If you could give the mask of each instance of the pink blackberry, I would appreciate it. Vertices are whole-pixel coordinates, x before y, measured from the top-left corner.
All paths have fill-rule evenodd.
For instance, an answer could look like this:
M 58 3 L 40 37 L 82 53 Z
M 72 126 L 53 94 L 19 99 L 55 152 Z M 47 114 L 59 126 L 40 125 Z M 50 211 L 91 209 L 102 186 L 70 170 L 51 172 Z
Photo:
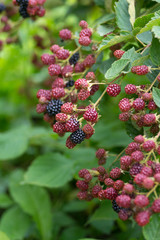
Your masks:
M 131 109 L 131 105 L 129 99 L 127 98 L 123 98 L 119 103 L 119 107 L 122 112 L 127 112 Z
M 83 46 L 89 46 L 91 42 L 91 39 L 89 37 L 85 36 L 84 37 L 80 37 L 79 40 L 79 44 Z
M 77 196 L 79 200 L 86 200 L 88 193 L 87 191 L 81 191 L 77 193 Z
M 118 214 L 119 218 L 124 221 L 126 221 L 129 217 L 127 212 L 126 209 L 121 209 Z
M 48 67 L 48 71 L 50 76 L 59 76 L 57 75 L 61 74 L 61 66 L 57 64 L 53 64 Z
M 142 146 L 145 152 L 150 152 L 153 148 L 154 150 L 156 146 L 154 141 L 152 140 L 148 140 L 144 142 Z
M 139 135 L 135 137 L 134 140 L 135 142 L 140 143 L 140 144 L 144 142 L 144 137 L 141 135 Z
M 38 99 L 42 98 L 46 98 L 45 99 L 50 101 L 51 99 L 51 91 L 49 90 L 39 89 L 37 93 L 37 97 Z
M 93 123 L 97 121 L 98 115 L 97 111 L 96 110 L 92 108 L 88 108 L 87 110 L 83 115 L 84 119 L 89 122 L 92 122 Z
M 123 188 L 124 184 L 125 183 L 121 180 L 117 180 L 117 182 L 116 180 L 113 187 L 118 191 L 119 191 Z
M 116 58 L 119 59 L 122 57 L 125 52 L 126 51 L 120 50 L 115 50 L 114 53 L 113 53 Z
M 71 31 L 67 29 L 62 29 L 59 33 L 60 38 L 63 40 L 67 40 L 71 39 L 72 35 Z
M 135 74 L 136 72 L 136 70 L 137 66 L 133 66 L 131 69 L 131 72 Z
M 115 200 L 118 194 L 116 190 L 112 187 L 109 187 L 111 188 L 106 188 L 108 189 L 104 190 L 103 195 L 105 199 L 114 200 Z
M 86 76 L 86 80 L 95 80 L 96 78 L 95 74 L 93 73 L 95 72 L 88 72 Z
M 149 113 L 151 114 L 145 114 L 144 117 L 144 123 L 148 126 L 152 125 L 152 124 L 156 123 L 156 118 L 155 114 Z
M 55 64 L 56 60 L 54 55 L 47 54 L 43 54 L 41 57 L 41 59 L 44 65 L 48 65 Z
M 128 112 L 124 112 L 120 114 L 119 115 L 119 119 L 120 121 L 124 121 L 124 122 L 129 120 L 130 118 L 130 113 Z
M 134 151 L 131 155 L 131 159 L 134 161 L 139 162 L 143 160 L 144 156 L 142 152 L 140 151 Z
M 89 68 L 93 66 L 91 65 L 94 65 L 96 61 L 95 57 L 93 57 L 95 56 L 91 54 L 89 55 L 85 58 L 83 62 L 83 66 L 86 68 Z
M 70 54 L 68 50 L 64 49 L 61 49 L 56 52 L 56 57 L 60 60 L 64 60 L 68 58 Z
M 152 94 L 150 93 L 143 93 L 142 96 L 141 96 L 144 101 L 151 101 L 152 99 Z
M 68 149 L 72 149 L 77 145 L 75 144 L 71 141 L 70 136 L 69 136 L 66 141 L 66 146 Z
M 135 165 L 134 163 L 130 169 L 130 175 L 133 176 L 134 176 L 141 172 L 142 166 L 141 164 L 137 163 L 135 163 Z
M 132 162 L 131 157 L 127 155 L 126 155 L 120 158 L 120 160 L 121 168 L 125 170 L 127 170 L 131 164 Z
M 145 175 L 139 173 L 134 177 L 134 181 L 137 185 L 142 186 L 143 182 L 146 177 Z
M 82 101 L 86 100 L 90 95 L 90 91 L 89 91 L 85 89 L 81 89 L 78 94 L 78 99 Z
M 44 104 L 37 104 L 36 108 L 36 112 L 40 114 L 41 113 L 45 112 L 46 110 L 46 106 L 48 105 Z
M 116 201 L 119 206 L 125 208 L 129 208 L 131 204 L 131 198 L 127 195 L 120 195 L 116 197 Z
M 145 107 L 145 102 L 140 98 L 136 98 L 133 102 L 133 107 L 136 111 L 139 110 L 143 110 Z
M 70 132 L 74 132 L 79 129 L 79 125 L 80 126 L 78 121 L 77 120 L 77 119 L 71 117 L 66 123 L 65 125 L 66 131 Z
M 137 87 L 135 85 L 131 84 L 127 84 L 125 87 L 125 90 L 126 94 L 135 94 L 137 91 Z
M 125 151 L 127 155 L 131 155 L 132 153 L 133 152 L 138 150 L 139 152 L 140 148 L 140 144 L 135 142 L 131 142 L 126 149 L 126 151 Z
M 57 114 L 56 115 L 56 121 L 64 123 L 68 120 L 68 115 L 64 113 L 59 113 Z
M 59 99 L 65 96 L 65 92 L 64 88 L 61 88 L 57 87 L 53 89 L 52 90 L 52 95 L 54 99 Z
M 94 95 L 96 91 L 97 92 L 99 89 L 99 85 L 98 84 L 94 84 L 93 86 L 92 84 L 90 91 L 90 95 Z
M 155 200 L 154 201 L 152 205 L 152 210 L 156 213 L 160 213 L 160 199 L 159 198 Z
M 59 134 L 64 133 L 66 132 L 65 125 L 65 124 L 60 122 L 56 122 L 53 126 L 53 131 L 57 133 L 61 133 Z
M 110 172 L 110 177 L 114 179 L 116 179 L 120 177 L 121 173 L 121 172 L 120 168 L 116 167 L 117 168 L 113 168 Z
M 141 208 L 145 207 L 149 205 L 149 201 L 148 197 L 147 197 L 144 195 L 137 195 L 135 199 L 134 200 L 134 204 L 139 207 Z
M 151 177 L 153 175 L 153 171 L 152 168 L 145 166 L 144 166 L 141 171 L 141 174 L 143 174 L 148 177 Z
M 67 65 L 63 67 L 62 72 L 62 76 L 65 77 L 70 77 L 72 75 L 73 71 L 73 67 L 69 65 Z
M 106 178 L 104 181 L 105 185 L 109 187 L 113 186 L 114 185 L 114 181 L 110 178 Z
M 139 226 L 143 227 L 144 226 L 149 223 L 150 218 L 150 214 L 148 210 L 143 210 L 145 211 L 142 211 L 136 214 L 135 219 L 135 220 Z
M 78 180 L 76 183 L 77 188 L 79 188 L 79 189 L 84 191 L 88 189 L 88 183 L 87 183 L 83 180 Z
M 154 168 L 155 174 L 160 173 L 160 163 L 156 163 L 154 166 Z
M 98 197 L 98 193 L 102 190 L 102 187 L 99 185 L 95 185 L 92 189 L 92 194 L 96 199 Z
M 103 158 L 106 154 L 106 153 L 105 149 L 101 148 L 96 151 L 96 156 L 98 159 Z
M 157 77 L 157 81 L 160 82 L 160 73 Z
M 143 187 L 147 189 L 152 189 L 154 185 L 154 182 L 151 178 L 147 177 L 143 180 Z
M 78 174 L 80 178 L 84 178 L 85 175 L 90 173 L 89 172 L 87 169 L 81 169 Z
M 75 73 L 83 72 L 85 69 L 84 64 L 82 63 L 76 63 L 75 67 L 74 68 Z
M 81 39 L 81 37 L 88 37 L 90 38 L 92 36 L 92 32 L 91 29 L 87 28 L 86 29 L 82 29 L 79 35 Z
M 82 89 L 80 88 L 87 89 L 89 85 L 86 79 L 82 78 L 83 79 L 78 79 L 74 82 L 76 83 L 74 84 L 76 89 Z
M 92 179 L 92 175 L 90 173 L 86 173 L 88 174 L 85 174 L 84 179 L 86 182 L 90 182 Z
M 63 78 L 58 78 L 60 77 L 56 78 L 52 84 L 52 88 L 58 87 L 63 88 L 65 86 Z
M 160 173 L 156 173 L 154 176 L 155 181 L 159 183 L 160 183 Z
M 135 190 L 133 185 L 129 183 L 128 183 L 124 185 L 123 190 L 124 192 L 128 194 L 132 194 L 134 191 Z
M 88 23 L 84 20 L 82 20 L 79 22 L 79 26 L 82 28 L 87 28 L 88 27 Z
M 157 105 L 155 104 L 154 100 L 153 100 L 149 101 L 149 102 L 147 106 L 149 110 L 156 110 L 157 109 Z
M 62 49 L 59 47 L 61 46 L 54 44 L 56 45 L 52 45 L 50 49 L 52 52 L 56 54 L 58 50 Z
M 106 92 L 107 92 L 109 96 L 116 97 L 118 94 L 119 96 L 120 91 L 121 93 L 121 89 L 120 85 L 116 84 L 111 84 L 109 85 L 108 86 Z
M 149 71 L 149 67 L 145 65 L 140 65 L 142 66 L 136 66 L 135 74 L 136 73 L 138 75 L 146 75 Z
M 94 132 L 94 128 L 89 124 L 86 124 L 84 125 L 82 130 L 87 134 L 92 134 L 92 136 Z
M 72 114 L 73 113 L 73 109 L 74 105 L 70 102 L 68 102 L 64 103 L 61 107 L 61 112 L 68 114 Z

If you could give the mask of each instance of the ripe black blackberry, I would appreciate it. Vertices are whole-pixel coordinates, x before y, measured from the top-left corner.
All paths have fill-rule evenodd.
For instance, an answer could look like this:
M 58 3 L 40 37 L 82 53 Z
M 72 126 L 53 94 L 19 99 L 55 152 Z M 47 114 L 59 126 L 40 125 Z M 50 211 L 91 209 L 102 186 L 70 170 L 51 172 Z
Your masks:
M 6 6 L 2 3 L 0 3 L 0 13 L 2 13 L 6 8 Z
M 79 59 L 79 52 L 75 52 L 77 53 L 73 54 L 69 60 L 70 65 L 76 65 L 76 64 Z
M 69 80 L 66 84 L 67 89 L 69 87 L 75 86 L 74 85 L 74 80 Z
M 76 144 L 80 144 L 83 140 L 84 142 L 85 137 L 85 134 L 82 129 L 79 129 L 77 130 L 70 135 L 70 141 L 71 139 L 72 143 Z
M 119 213 L 122 208 L 118 206 L 117 202 L 114 200 L 112 202 L 112 206 L 113 210 L 117 213 Z
M 54 116 L 59 113 L 61 112 L 61 106 L 63 105 L 62 101 L 58 99 L 59 100 L 55 99 L 57 100 L 51 100 L 48 104 L 46 108 L 46 112 L 47 112 L 49 116 Z
M 24 18 L 30 17 L 29 16 L 29 15 L 27 11 L 28 4 L 28 0 L 16 0 L 19 5 L 20 5 L 19 10 L 20 15 Z

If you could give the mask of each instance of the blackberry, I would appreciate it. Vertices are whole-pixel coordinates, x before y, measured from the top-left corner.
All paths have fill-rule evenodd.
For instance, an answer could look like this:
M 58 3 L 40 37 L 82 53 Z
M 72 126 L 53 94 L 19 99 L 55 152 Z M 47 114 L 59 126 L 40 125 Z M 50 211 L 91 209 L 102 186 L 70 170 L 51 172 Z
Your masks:
M 28 0 L 20 0 L 22 1 L 17 0 L 17 1 L 20 5 L 19 12 L 22 17 L 25 18 L 29 17 L 29 15 L 27 11 L 28 4 Z
M 2 3 L 0 3 L 0 13 L 2 13 L 6 8 L 6 6 Z
M 75 86 L 74 85 L 74 80 L 69 80 L 66 84 L 67 89 L 69 87 Z
M 49 116 L 54 116 L 59 113 L 61 112 L 61 106 L 63 105 L 62 101 L 58 99 L 59 100 L 55 99 L 57 100 L 51 100 L 48 104 L 46 108 L 46 110 Z
M 71 141 L 75 144 L 80 144 L 83 140 L 84 142 L 85 137 L 85 134 L 82 129 L 79 129 L 77 130 L 70 135 L 70 137 Z
M 79 57 L 79 52 L 77 52 L 71 56 L 69 60 L 70 65 L 76 65 L 77 61 L 78 63 Z
M 112 201 L 112 206 L 113 210 L 117 213 L 119 213 L 122 208 L 120 208 L 115 200 Z

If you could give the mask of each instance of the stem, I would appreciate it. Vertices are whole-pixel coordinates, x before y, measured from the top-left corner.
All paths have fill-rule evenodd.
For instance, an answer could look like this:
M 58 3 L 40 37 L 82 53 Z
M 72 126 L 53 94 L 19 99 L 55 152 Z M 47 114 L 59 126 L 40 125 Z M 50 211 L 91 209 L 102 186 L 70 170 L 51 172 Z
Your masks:
M 96 102 L 95 101 L 94 108 L 99 104 L 99 103 L 103 97 L 105 95 L 106 91 L 107 88 L 106 88 Z
M 149 197 L 152 192 L 154 192 L 157 187 L 159 183 L 156 183 L 154 187 L 148 192 L 146 196 Z
M 122 154 L 123 154 L 126 149 L 125 147 L 117 156 L 113 162 L 112 163 L 112 164 L 117 161 Z
M 146 93 L 150 91 L 154 84 L 157 80 L 157 77 L 155 79 L 150 86 L 146 92 Z M 158 76 L 160 74 L 156 75 Z
M 151 43 L 149 44 L 145 47 L 141 53 L 141 56 L 145 51 L 145 50 L 151 46 Z

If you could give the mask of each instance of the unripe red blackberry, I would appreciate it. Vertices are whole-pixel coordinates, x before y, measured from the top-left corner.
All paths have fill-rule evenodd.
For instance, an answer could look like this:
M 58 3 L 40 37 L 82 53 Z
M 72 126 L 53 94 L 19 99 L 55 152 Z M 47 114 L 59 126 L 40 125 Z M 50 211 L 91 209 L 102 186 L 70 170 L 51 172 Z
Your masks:
M 62 29 L 59 33 L 60 38 L 63 40 L 67 40 L 71 39 L 72 35 L 71 31 L 68 29 Z
M 127 112 L 131 109 L 131 105 L 129 99 L 127 98 L 123 98 L 119 103 L 119 107 L 122 112 Z
M 148 210 L 144 210 L 144 211 L 137 213 L 135 217 L 135 220 L 139 226 L 142 226 L 140 227 L 144 226 L 149 223 L 150 218 L 150 214 Z
M 158 146 L 156 152 L 157 150 L 158 155 L 160 155 L 160 145 Z
M 48 71 L 50 76 L 59 76 L 57 75 L 61 74 L 61 66 L 57 64 L 53 64 L 48 67 Z
M 118 214 L 119 218 L 124 221 L 126 221 L 129 217 L 127 213 L 126 209 L 121 209 Z
M 136 98 L 133 102 L 133 107 L 136 111 L 139 110 L 143 110 L 145 107 L 145 102 L 140 98 Z
M 51 51 L 56 54 L 58 50 L 62 49 L 59 47 L 61 46 L 54 44 L 56 45 L 52 45 L 50 48 Z
M 128 112 L 124 112 L 120 114 L 119 115 L 119 120 L 122 121 L 128 121 L 130 118 L 130 113 Z
M 105 185 L 109 187 L 114 185 L 114 181 L 110 178 L 106 178 L 104 181 Z
M 80 178 L 84 178 L 85 175 L 90 173 L 89 172 L 87 169 L 81 169 L 78 174 Z
M 128 194 L 132 194 L 134 191 L 135 190 L 133 185 L 129 183 L 128 183 L 124 185 L 123 190 L 124 192 Z
M 160 82 L 160 73 L 157 77 L 157 81 Z
M 116 84 L 109 84 L 106 91 L 107 92 L 109 96 L 116 97 L 118 94 L 119 96 L 120 91 L 121 93 L 121 89 L 120 85 Z
M 95 185 L 92 189 L 92 194 L 96 199 L 98 197 L 98 193 L 102 190 L 102 187 L 99 185 Z
M 116 201 L 119 206 L 125 208 L 129 208 L 131 204 L 131 198 L 127 195 L 120 195 L 116 197 Z
M 92 108 L 88 108 L 87 110 L 83 115 L 84 119 L 89 122 L 92 122 L 93 123 L 97 121 L 98 115 L 97 111 L 96 110 Z
M 36 112 L 40 114 L 41 113 L 45 112 L 46 110 L 46 106 L 48 105 L 44 104 L 37 104 L 36 108 Z
M 142 146 L 145 152 L 150 152 L 151 150 L 156 148 L 155 142 L 152 140 L 148 140 L 144 142 Z
M 40 99 L 42 97 L 46 98 L 45 99 L 50 101 L 51 99 L 51 91 L 49 90 L 39 89 L 37 93 L 37 98 Z
M 148 126 L 152 125 L 152 124 L 156 123 L 156 115 L 151 113 L 149 114 L 145 114 L 144 117 L 144 123 Z
M 64 88 L 61 88 L 57 87 L 53 89 L 52 90 L 52 95 L 54 99 L 59 99 L 65 96 L 65 93 Z
M 145 65 L 140 65 L 142 66 L 136 66 L 135 74 L 136 73 L 138 75 L 146 75 L 149 71 L 149 67 Z
M 57 114 L 56 115 L 56 121 L 64 123 L 68 120 L 68 115 L 64 113 L 59 113 Z
M 120 168 L 116 167 L 117 168 L 113 168 L 110 172 L 110 177 L 114 179 L 116 179 L 120 177 L 121 173 L 121 172 Z
M 77 79 L 75 82 L 75 88 L 77 89 L 81 89 L 82 88 L 87 89 L 89 85 L 89 84 L 85 78 L 81 78 L 83 79 Z
M 69 114 L 72 114 L 73 113 L 73 109 L 74 105 L 70 102 L 68 102 L 64 103 L 61 107 L 61 112 Z
M 151 178 L 147 177 L 143 180 L 143 187 L 147 189 L 152 189 L 154 185 L 154 182 Z
M 91 67 L 95 64 L 96 60 L 94 56 L 95 55 L 90 54 L 84 59 L 83 64 L 83 66 L 86 68 L 90 68 Z
M 77 119 L 71 117 L 66 123 L 65 126 L 67 132 L 74 132 L 79 129 L 79 125 L 80 127 L 79 122 L 78 120 L 77 122 Z
M 122 180 L 119 180 L 115 181 L 115 182 L 113 187 L 118 191 L 122 189 L 124 185 L 124 182 Z
M 86 182 L 90 182 L 92 179 L 92 175 L 90 173 L 86 173 L 88 174 L 85 174 L 84 179 Z
M 52 84 L 52 88 L 58 87 L 63 88 L 65 86 L 63 78 L 61 78 L 57 77 Z
M 157 109 L 157 105 L 155 104 L 154 100 L 150 100 L 152 101 L 149 101 L 148 106 L 147 106 L 149 110 L 156 110 Z
M 143 93 L 142 96 L 141 96 L 144 101 L 148 101 L 152 100 L 152 94 L 150 93 Z
M 75 67 L 74 68 L 75 73 L 83 72 L 85 69 L 84 64 L 82 63 L 76 63 Z
M 84 191 L 88 189 L 88 183 L 87 183 L 83 180 L 78 180 L 76 183 L 77 188 L 79 188 L 79 189 Z
M 142 165 L 138 163 L 135 163 L 135 165 L 134 163 L 130 169 L 130 175 L 133 176 L 134 176 L 140 173 L 142 168 Z
M 68 149 L 72 149 L 77 145 L 75 144 L 71 141 L 70 136 L 69 136 L 66 141 L 66 146 Z
M 53 126 L 53 130 L 54 132 L 59 133 L 61 134 L 66 132 L 65 125 L 65 124 L 60 122 L 56 122 Z
M 97 84 L 93 85 L 92 84 L 90 91 L 90 95 L 94 95 L 96 91 L 97 92 L 99 89 L 99 85 Z
M 81 191 L 77 193 L 77 196 L 79 200 L 86 200 L 88 193 L 87 191 Z
M 123 156 L 120 158 L 121 169 L 122 168 L 125 170 L 127 170 L 131 164 L 132 162 L 131 157 L 127 155 Z
M 101 148 L 96 151 L 96 156 L 98 159 L 103 158 L 106 154 L 106 153 L 105 149 Z
M 65 77 L 70 77 L 72 75 L 73 71 L 73 67 L 69 65 L 67 65 L 63 67 L 62 72 L 62 76 Z
M 92 134 L 92 136 L 94 132 L 94 128 L 89 124 L 85 124 L 82 129 L 85 133 L 86 134 Z
M 139 162 L 143 160 L 144 156 L 142 152 L 140 151 L 134 151 L 131 155 L 131 159 L 134 161 Z
M 106 162 L 106 157 L 102 158 L 98 160 L 98 165 L 104 165 Z
M 125 90 L 126 94 L 135 94 L 137 91 L 137 87 L 135 85 L 131 84 L 127 84 L 125 87 Z
M 154 168 L 155 174 L 160 173 L 160 163 L 156 163 L 154 166 Z
M 135 199 L 134 200 L 134 204 L 139 207 L 141 208 L 145 207 L 149 205 L 149 201 L 148 197 L 147 197 L 144 195 L 137 195 Z
M 140 150 L 140 144 L 135 142 L 131 142 L 126 149 L 125 153 L 128 155 L 129 155 L 133 154 L 131 153 L 138 150 Z
M 45 115 L 44 113 L 43 119 L 44 121 L 49 123 L 53 124 L 54 118 L 55 117 L 50 116 L 46 113 Z
M 89 39 L 92 35 L 92 33 L 91 29 L 87 28 L 86 29 L 82 29 L 79 35 L 81 37 L 89 37 Z
M 109 187 L 111 188 L 106 188 L 108 189 L 104 190 L 103 195 L 105 199 L 114 200 L 115 200 L 118 194 L 116 190 L 112 187 Z
M 144 139 L 145 140 L 143 136 L 141 135 L 139 135 L 135 137 L 134 140 L 136 142 L 142 144 L 140 143 L 144 143 Z
M 79 40 L 79 44 L 83 46 L 89 46 L 91 42 L 91 39 L 89 37 L 85 36 L 84 37 L 80 37 Z
M 55 64 L 56 60 L 54 55 L 47 54 L 43 54 L 41 57 L 41 59 L 44 65 L 48 65 Z
M 119 59 L 122 57 L 125 52 L 126 51 L 120 50 L 115 50 L 114 53 L 113 53 L 116 58 Z
M 88 72 L 86 76 L 86 80 L 95 80 L 96 78 L 95 74 L 93 73 L 95 72 Z
M 137 185 L 142 186 L 143 182 L 146 177 L 145 175 L 139 173 L 134 177 L 134 181 Z
M 87 28 L 88 27 L 88 23 L 84 20 L 82 20 L 79 22 L 79 26 L 82 28 Z
M 160 213 L 160 198 L 159 198 L 155 200 L 154 201 L 152 205 L 152 210 L 156 213 Z
M 157 124 L 153 124 L 150 129 L 150 134 L 151 132 L 154 136 L 155 135 L 159 132 L 159 123 L 155 123 Z
M 136 72 L 136 70 L 137 66 L 133 66 L 131 69 L 131 72 L 135 74 Z
M 61 49 L 56 52 L 56 57 L 60 60 L 64 60 L 68 58 L 70 54 L 68 50 L 64 49 Z
M 104 190 L 101 190 L 98 194 L 98 198 L 101 200 L 104 200 Z
M 78 99 L 82 101 L 86 100 L 90 95 L 90 91 L 89 91 L 85 89 L 81 89 L 78 94 Z
M 144 166 L 141 171 L 140 173 L 146 175 L 144 176 L 151 177 L 153 175 L 153 171 L 152 168 L 145 166 Z
M 160 173 L 156 173 L 154 176 L 155 181 L 159 183 L 160 183 Z

